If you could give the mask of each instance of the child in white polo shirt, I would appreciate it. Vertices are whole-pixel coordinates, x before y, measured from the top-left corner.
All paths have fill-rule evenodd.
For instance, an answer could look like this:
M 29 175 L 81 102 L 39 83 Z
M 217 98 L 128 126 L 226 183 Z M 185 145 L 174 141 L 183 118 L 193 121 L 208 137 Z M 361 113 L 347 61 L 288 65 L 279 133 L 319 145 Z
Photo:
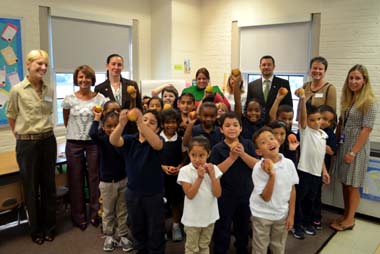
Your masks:
M 298 184 L 298 176 L 293 162 L 279 153 L 279 144 L 273 133 L 272 129 L 268 127 L 263 127 L 254 134 L 253 139 L 256 149 L 256 153 L 262 157 L 261 161 L 255 164 L 252 174 L 252 179 L 254 184 L 254 188 L 250 198 L 250 207 L 252 215 L 251 219 L 253 232 L 252 243 L 252 253 L 258 254 L 268 253 L 268 248 L 271 254 L 284 254 L 287 235 L 289 230 L 293 227 L 296 193 L 295 184 Z
M 306 101 L 305 96 L 301 90 L 297 89 L 295 94 L 299 97 L 298 114 L 300 137 L 300 157 L 297 170 L 300 181 L 296 188 L 297 197 L 296 202 L 295 218 L 294 229 L 292 230 L 293 236 L 297 239 L 303 239 L 305 238 L 304 234 L 311 235 L 315 235 L 316 231 L 312 223 L 312 218 L 313 204 L 316 197 L 322 181 L 326 184 L 329 184 L 330 178 L 325 166 L 324 161 L 326 150 L 326 142 L 328 135 L 320 128 L 321 120 L 321 116 L 320 109 L 314 106 L 310 106 L 306 111 Z M 306 202 L 312 206 L 305 210 L 305 202 Z

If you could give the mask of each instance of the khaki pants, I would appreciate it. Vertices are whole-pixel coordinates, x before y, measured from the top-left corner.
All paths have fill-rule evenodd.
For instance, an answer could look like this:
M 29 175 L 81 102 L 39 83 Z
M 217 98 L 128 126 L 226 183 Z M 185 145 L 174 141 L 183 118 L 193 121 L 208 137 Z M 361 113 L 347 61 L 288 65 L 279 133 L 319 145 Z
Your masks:
M 210 252 L 209 246 L 210 244 L 214 228 L 214 222 L 206 227 L 190 227 L 186 226 L 185 225 L 184 230 L 186 234 L 185 253 L 186 254 L 191 254 L 195 253 L 204 254 L 209 254 Z
M 99 187 L 103 201 L 103 216 L 102 214 L 103 233 L 106 235 L 113 235 L 115 232 L 115 236 L 119 237 L 127 235 L 128 231 L 127 222 L 127 209 L 125 195 L 127 183 L 127 179 L 123 179 L 118 182 L 100 182 Z
M 252 227 L 253 232 L 252 243 L 252 254 L 267 254 L 269 249 L 271 254 L 283 254 L 285 251 L 285 246 L 288 233 L 285 227 L 286 223 L 287 217 L 277 221 L 266 220 L 266 219 L 255 217 L 251 217 Z

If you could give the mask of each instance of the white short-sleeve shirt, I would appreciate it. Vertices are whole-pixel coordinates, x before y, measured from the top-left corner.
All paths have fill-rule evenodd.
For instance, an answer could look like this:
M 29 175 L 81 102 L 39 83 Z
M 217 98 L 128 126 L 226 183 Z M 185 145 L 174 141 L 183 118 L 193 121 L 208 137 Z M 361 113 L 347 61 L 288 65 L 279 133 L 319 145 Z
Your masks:
M 300 128 L 300 157 L 298 165 L 298 170 L 320 177 L 322 172 L 322 168 L 326 151 L 326 141 L 328 136 L 322 129 L 316 130 L 311 128 L 307 126 L 304 130 Z
M 211 180 L 208 174 L 205 175 L 197 193 L 196 194 L 193 199 L 190 199 L 185 196 L 184 204 L 184 208 L 183 215 L 181 221 L 185 226 L 200 227 L 205 227 L 209 225 L 219 219 L 219 213 L 218 209 L 217 198 L 213 195 L 211 187 Z M 190 163 L 180 169 L 177 180 L 178 185 L 182 182 L 190 183 L 191 184 L 195 182 L 198 177 L 197 169 Z M 222 177 L 222 173 L 218 167 L 214 165 L 216 179 Z
M 254 184 L 254 188 L 250 198 L 250 204 L 251 214 L 256 217 L 262 218 L 273 221 L 282 219 L 288 215 L 290 195 L 293 186 L 299 182 L 298 175 L 294 163 L 280 154 L 282 159 L 274 164 L 273 168 L 275 171 L 275 181 L 272 195 L 270 200 L 267 202 L 262 199 L 261 194 L 266 186 L 269 179 L 269 176 L 261 167 L 263 159 L 256 163 L 252 172 L 252 179 Z
M 102 94 L 98 93 L 97 95 L 89 100 L 82 100 L 76 97 L 75 94 L 67 95 L 62 102 L 62 109 L 69 109 L 70 111 L 69 117 L 67 125 L 67 134 L 66 136 L 67 140 L 91 140 L 89 133 L 90 128 L 92 124 L 94 118 L 94 114 L 92 110 L 94 106 L 99 105 L 103 107 L 104 104 L 107 100 Z

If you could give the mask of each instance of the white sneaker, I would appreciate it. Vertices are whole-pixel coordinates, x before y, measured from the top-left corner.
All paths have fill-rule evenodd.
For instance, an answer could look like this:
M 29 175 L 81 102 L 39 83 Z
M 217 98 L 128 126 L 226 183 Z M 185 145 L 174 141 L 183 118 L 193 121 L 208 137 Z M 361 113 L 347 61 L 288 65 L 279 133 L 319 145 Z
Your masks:
M 126 237 L 121 237 L 120 242 L 119 240 L 119 245 L 121 245 L 123 250 L 123 251 L 128 252 L 133 250 L 133 243 Z
M 106 236 L 103 247 L 104 252 L 105 251 L 113 251 L 115 248 L 116 243 L 113 237 L 111 236 Z

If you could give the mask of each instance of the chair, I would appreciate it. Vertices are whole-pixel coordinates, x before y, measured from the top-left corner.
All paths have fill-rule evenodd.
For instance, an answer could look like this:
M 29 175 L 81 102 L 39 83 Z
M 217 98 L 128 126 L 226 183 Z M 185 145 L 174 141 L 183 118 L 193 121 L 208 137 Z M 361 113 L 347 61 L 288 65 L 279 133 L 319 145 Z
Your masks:
M 66 211 L 68 206 L 68 192 L 69 194 L 68 181 L 67 174 L 61 171 L 57 170 L 55 175 L 56 189 L 57 208 L 57 212 L 58 214 L 61 210 L 62 205 L 63 207 L 63 213 L 64 215 Z
M 7 213 L 14 210 L 15 209 L 17 209 L 17 223 L 13 222 L 1 226 L 1 230 L 15 225 L 20 225 L 21 221 L 21 212 L 23 205 L 23 195 L 22 186 L 20 181 L 17 177 L 17 179 L 10 179 L 10 181 L 1 185 L 0 186 L 0 215 Z

